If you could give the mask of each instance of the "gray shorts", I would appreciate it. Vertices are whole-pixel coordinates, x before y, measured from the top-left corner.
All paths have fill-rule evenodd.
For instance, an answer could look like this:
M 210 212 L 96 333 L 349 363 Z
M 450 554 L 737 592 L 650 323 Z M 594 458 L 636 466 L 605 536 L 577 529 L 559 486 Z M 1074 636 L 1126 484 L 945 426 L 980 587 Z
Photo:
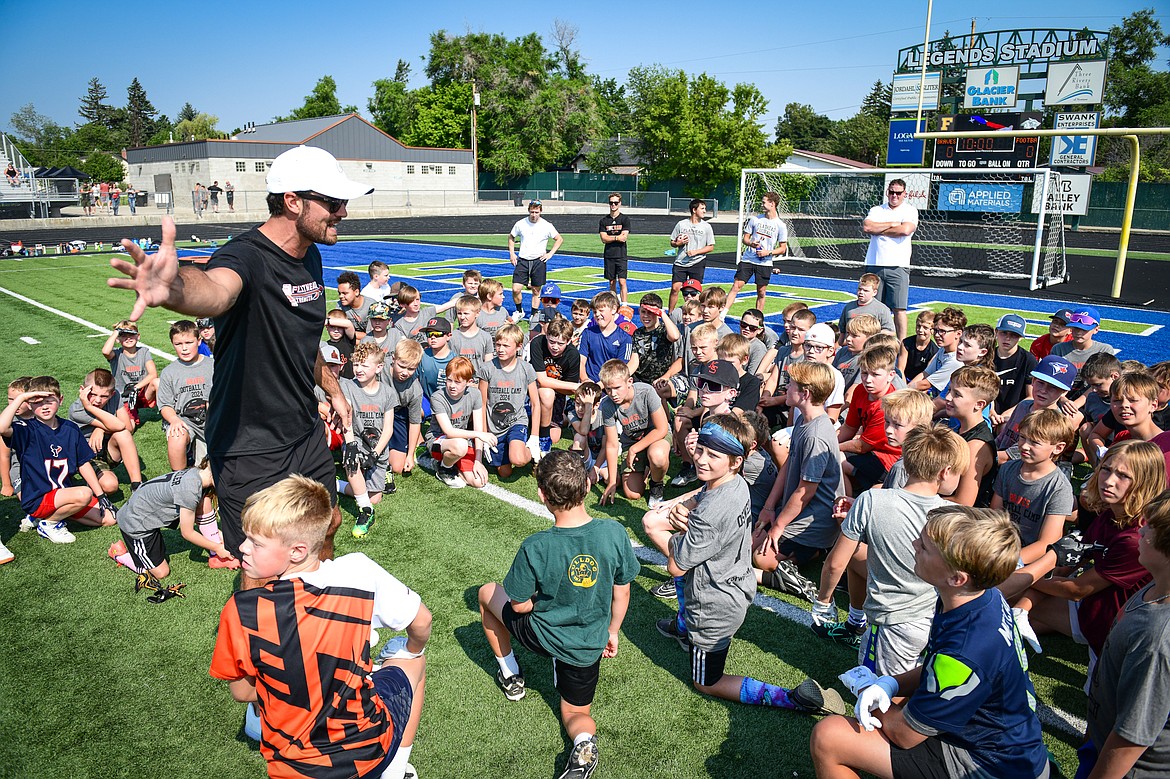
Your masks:
M 386 464 L 379 462 L 376 466 L 368 470 L 364 471 L 364 475 L 368 494 L 380 494 L 384 492 L 386 487 L 386 476 L 388 468 L 388 463 Z
M 859 648 L 858 662 L 878 674 L 894 676 L 919 666 L 921 654 L 925 650 L 929 637 L 932 621 L 931 617 L 914 621 L 895 624 L 876 624 L 871 622 Z
M 908 306 L 909 272 L 907 268 L 899 267 L 875 267 L 870 269 L 882 280 L 880 295 L 881 302 L 892 310 L 906 310 Z

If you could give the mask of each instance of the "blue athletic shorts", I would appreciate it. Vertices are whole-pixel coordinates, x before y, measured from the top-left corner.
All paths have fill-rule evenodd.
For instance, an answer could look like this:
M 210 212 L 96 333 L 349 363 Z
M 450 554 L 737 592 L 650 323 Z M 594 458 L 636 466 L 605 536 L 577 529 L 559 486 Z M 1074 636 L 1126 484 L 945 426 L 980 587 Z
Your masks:
M 510 464 L 508 453 L 509 443 L 514 440 L 526 442 L 529 436 L 529 429 L 527 425 L 514 425 L 505 433 L 499 435 L 495 453 L 492 456 L 488 466 L 497 468 L 505 464 Z

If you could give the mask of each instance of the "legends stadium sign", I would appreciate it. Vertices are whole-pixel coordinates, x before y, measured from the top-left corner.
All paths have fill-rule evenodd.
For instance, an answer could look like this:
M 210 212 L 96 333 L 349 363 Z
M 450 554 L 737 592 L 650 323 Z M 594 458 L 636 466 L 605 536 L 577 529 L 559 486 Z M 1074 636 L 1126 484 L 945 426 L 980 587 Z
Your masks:
M 1103 57 L 1108 37 L 1107 32 L 1039 29 L 989 32 L 941 39 L 930 42 L 926 59 L 927 68 L 932 69 L 947 67 L 984 67 L 1064 61 L 1078 59 Z M 907 72 L 922 68 L 922 44 L 899 50 L 898 72 Z

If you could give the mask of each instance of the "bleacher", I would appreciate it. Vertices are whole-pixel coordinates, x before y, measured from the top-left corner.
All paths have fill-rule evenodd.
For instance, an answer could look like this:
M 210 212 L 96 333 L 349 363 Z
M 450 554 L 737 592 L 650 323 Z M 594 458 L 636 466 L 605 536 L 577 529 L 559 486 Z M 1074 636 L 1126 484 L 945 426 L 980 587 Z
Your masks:
M 77 178 L 45 177 L 36 175 L 36 170 L 5 134 L 0 133 L 0 171 L 5 171 L 11 163 L 18 173 L 18 181 L 14 186 L 6 177 L 0 178 L 0 215 L 37 218 L 58 215 L 62 206 L 76 204 L 79 198 Z

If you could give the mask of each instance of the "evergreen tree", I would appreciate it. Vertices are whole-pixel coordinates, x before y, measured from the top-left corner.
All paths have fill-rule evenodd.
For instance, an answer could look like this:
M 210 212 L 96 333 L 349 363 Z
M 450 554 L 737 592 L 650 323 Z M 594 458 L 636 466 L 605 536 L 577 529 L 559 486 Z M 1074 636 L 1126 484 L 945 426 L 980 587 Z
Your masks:
M 148 98 L 145 90 L 135 76 L 128 88 L 128 99 L 126 109 L 126 129 L 127 143 L 133 147 L 145 145 L 148 140 L 156 131 L 156 121 L 157 111 Z
M 108 96 L 107 91 L 98 78 L 90 78 L 86 95 L 81 98 L 80 102 L 79 115 L 88 123 L 97 123 L 109 129 L 113 114 L 113 108 L 105 102 Z
M 180 122 L 194 120 L 200 113 L 194 108 L 190 102 L 186 102 L 179 111 L 176 118 L 176 124 Z

